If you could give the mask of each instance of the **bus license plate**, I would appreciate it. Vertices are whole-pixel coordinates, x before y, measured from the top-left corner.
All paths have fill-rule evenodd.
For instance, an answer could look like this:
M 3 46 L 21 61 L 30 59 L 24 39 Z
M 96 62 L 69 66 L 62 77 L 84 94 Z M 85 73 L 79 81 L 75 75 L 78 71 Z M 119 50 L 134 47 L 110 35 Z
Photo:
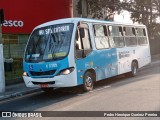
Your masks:
M 49 87 L 48 84 L 40 84 L 40 87 L 43 88 L 48 88 Z

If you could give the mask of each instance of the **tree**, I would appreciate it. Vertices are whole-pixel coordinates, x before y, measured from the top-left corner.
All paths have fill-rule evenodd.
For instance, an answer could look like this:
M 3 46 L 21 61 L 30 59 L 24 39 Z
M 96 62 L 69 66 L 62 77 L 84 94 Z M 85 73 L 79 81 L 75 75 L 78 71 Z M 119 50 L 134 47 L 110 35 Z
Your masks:
M 95 18 L 99 18 L 109 20 L 113 20 L 113 18 L 109 17 L 115 14 L 113 13 L 117 12 L 119 13 L 123 10 L 126 10 L 131 13 L 131 18 L 133 21 L 134 22 L 138 22 L 138 23 L 146 25 L 147 27 L 151 45 L 152 48 L 154 48 L 156 43 L 156 46 L 160 46 L 160 40 L 159 42 L 160 34 L 160 0 L 85 0 L 87 1 L 87 5 L 88 11 L 87 13 L 90 17 Z M 82 13 L 81 10 L 81 0 L 79 0 L 79 2 L 77 6 L 77 9 L 80 15 Z M 160 54 L 160 47 L 157 47 L 159 52 Z M 159 17 L 159 21 L 157 20 Z
M 102 18 L 107 19 L 107 20 L 111 18 L 110 16 L 115 12 L 113 11 L 115 11 L 119 10 L 119 6 L 118 5 L 120 2 L 120 0 L 86 0 L 87 4 L 87 14 L 93 18 L 100 18 L 98 19 Z M 78 13 L 81 14 L 82 14 L 82 9 L 81 11 L 82 5 L 81 7 L 82 3 L 81 5 L 81 0 L 79 0 L 77 7 Z
M 136 22 L 144 24 L 147 26 L 149 32 L 148 32 L 150 37 L 155 37 L 156 32 L 155 34 L 155 30 L 155 29 L 159 29 L 155 27 L 157 26 L 156 25 L 160 23 L 157 23 L 157 19 L 160 15 L 160 0 L 123 0 L 123 3 L 122 1 L 121 5 L 123 8 L 124 9 L 130 12 L 131 12 L 131 20 L 132 18 L 133 22 Z

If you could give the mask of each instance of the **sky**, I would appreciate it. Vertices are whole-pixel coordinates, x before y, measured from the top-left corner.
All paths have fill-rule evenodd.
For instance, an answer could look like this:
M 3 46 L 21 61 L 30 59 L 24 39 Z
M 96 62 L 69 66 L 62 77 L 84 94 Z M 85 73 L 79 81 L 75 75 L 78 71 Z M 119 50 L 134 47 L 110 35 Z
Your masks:
M 115 14 L 114 19 L 114 21 L 124 23 L 132 23 L 134 22 L 130 19 L 131 15 L 128 11 L 125 10 L 121 13 L 119 14 L 121 15 Z
M 133 22 L 130 17 L 131 17 L 131 15 L 128 11 L 124 10 L 123 11 L 123 12 L 118 15 L 119 14 L 115 14 L 114 19 L 114 21 L 124 23 L 133 23 Z M 122 2 L 124 0 L 119 0 Z

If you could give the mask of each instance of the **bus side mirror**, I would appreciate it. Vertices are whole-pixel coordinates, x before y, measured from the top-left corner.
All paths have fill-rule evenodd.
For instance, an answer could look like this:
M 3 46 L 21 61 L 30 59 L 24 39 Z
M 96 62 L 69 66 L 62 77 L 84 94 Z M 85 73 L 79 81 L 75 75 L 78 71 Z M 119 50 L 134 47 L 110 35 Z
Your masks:
M 84 28 L 80 28 L 79 30 L 81 38 L 84 38 L 85 36 L 85 32 Z
M 4 13 L 3 9 L 0 9 L 0 24 L 2 24 L 4 20 Z

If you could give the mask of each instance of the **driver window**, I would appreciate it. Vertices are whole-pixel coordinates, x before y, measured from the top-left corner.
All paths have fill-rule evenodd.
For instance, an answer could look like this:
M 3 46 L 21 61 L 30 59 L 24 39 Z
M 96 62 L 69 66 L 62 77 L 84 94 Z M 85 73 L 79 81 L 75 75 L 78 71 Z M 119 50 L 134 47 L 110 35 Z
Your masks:
M 76 50 L 82 50 L 82 46 L 79 34 L 79 30 L 77 28 L 76 35 Z
M 86 27 L 78 27 L 76 33 L 76 57 L 78 58 L 82 58 L 83 54 L 88 54 L 91 49 L 91 45 L 89 32 L 88 25 L 85 24 L 84 26 Z
M 84 36 L 80 36 L 81 40 L 82 38 L 83 49 L 86 50 L 90 50 L 91 48 L 90 39 L 89 34 L 89 30 L 85 28 L 83 28 L 84 30 Z M 80 35 L 81 35 L 81 34 L 80 33 Z

